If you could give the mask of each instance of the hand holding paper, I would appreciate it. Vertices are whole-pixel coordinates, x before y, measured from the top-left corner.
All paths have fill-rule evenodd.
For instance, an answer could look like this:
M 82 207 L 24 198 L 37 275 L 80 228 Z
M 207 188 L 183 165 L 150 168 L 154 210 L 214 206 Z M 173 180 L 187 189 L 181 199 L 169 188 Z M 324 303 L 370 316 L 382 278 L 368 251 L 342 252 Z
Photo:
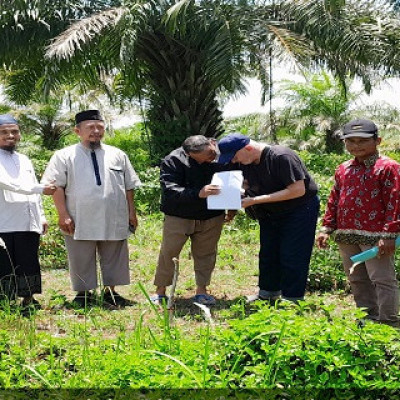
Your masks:
M 200 198 L 206 198 L 209 196 L 216 195 L 220 193 L 220 186 L 212 184 L 210 184 L 205 186 L 200 190 L 199 195 Z
M 208 209 L 213 210 L 237 210 L 241 209 L 241 191 L 243 180 L 242 171 L 237 170 L 233 171 L 227 171 L 215 173 L 210 184 L 215 185 L 220 188 L 219 194 L 208 196 L 207 201 Z

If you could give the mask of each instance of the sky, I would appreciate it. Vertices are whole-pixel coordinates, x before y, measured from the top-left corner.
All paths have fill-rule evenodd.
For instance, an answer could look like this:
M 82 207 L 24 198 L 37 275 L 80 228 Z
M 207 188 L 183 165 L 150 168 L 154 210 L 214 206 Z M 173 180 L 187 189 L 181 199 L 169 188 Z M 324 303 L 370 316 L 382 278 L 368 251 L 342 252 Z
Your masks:
M 250 78 L 247 82 L 248 93 L 235 99 L 229 100 L 223 108 L 223 114 L 225 118 L 241 116 L 256 113 L 266 113 L 270 110 L 268 102 L 265 106 L 261 106 L 261 84 L 259 80 Z M 353 108 L 366 106 L 375 103 L 386 103 L 396 108 L 400 109 L 400 79 L 396 78 L 390 78 L 375 87 L 370 95 L 364 94 L 353 104 Z M 119 116 L 113 122 L 113 127 L 116 128 L 131 125 L 133 121 L 139 121 L 141 117 L 134 115 L 129 115 L 125 116 Z M 304 81 L 304 78 L 298 74 L 289 74 L 282 70 L 278 70 L 273 74 L 277 82 L 284 79 L 296 81 Z M 273 99 L 273 108 L 276 109 L 284 107 L 285 103 L 283 99 L 277 97 Z M 358 93 L 362 91 L 362 85 L 360 81 L 355 81 L 350 90 Z
M 225 118 L 242 116 L 254 113 L 266 113 L 269 109 L 269 103 L 265 106 L 261 106 L 261 83 L 256 79 L 249 79 L 247 82 L 248 93 L 237 98 L 229 100 L 223 108 L 223 114 Z M 353 108 L 358 106 L 362 107 L 374 103 L 386 103 L 396 108 L 400 109 L 400 79 L 396 78 L 390 78 L 375 87 L 370 95 L 363 94 L 353 105 Z M 282 68 L 274 68 L 273 73 L 274 82 L 278 82 L 285 79 L 296 81 L 304 81 L 304 77 L 298 73 L 288 71 Z M 140 121 L 141 117 L 133 113 L 130 113 L 116 116 L 112 123 L 114 129 L 131 125 L 136 122 Z M 284 100 L 275 96 L 273 103 L 273 108 L 278 109 L 284 107 Z M 360 81 L 355 81 L 351 88 L 351 91 L 358 92 L 362 90 L 362 86 Z M 0 90 L 0 103 L 4 100 L 1 94 L 1 87 Z
M 223 110 L 225 117 L 230 117 L 241 116 L 253 113 L 263 113 L 269 111 L 269 105 L 261 106 L 261 83 L 256 79 L 250 79 L 248 82 L 248 94 L 227 102 Z M 353 107 L 370 105 L 377 102 L 382 103 L 384 102 L 396 108 L 400 109 L 400 79 L 396 78 L 390 78 L 375 87 L 370 95 L 364 94 L 353 104 Z M 282 79 L 286 79 L 298 81 L 305 81 L 300 75 L 294 74 L 285 76 L 281 71 L 276 78 L 277 82 Z M 275 98 L 273 101 L 273 108 L 281 108 L 285 105 L 283 99 Z M 351 91 L 358 92 L 362 90 L 362 85 L 360 81 L 355 81 L 351 88 Z

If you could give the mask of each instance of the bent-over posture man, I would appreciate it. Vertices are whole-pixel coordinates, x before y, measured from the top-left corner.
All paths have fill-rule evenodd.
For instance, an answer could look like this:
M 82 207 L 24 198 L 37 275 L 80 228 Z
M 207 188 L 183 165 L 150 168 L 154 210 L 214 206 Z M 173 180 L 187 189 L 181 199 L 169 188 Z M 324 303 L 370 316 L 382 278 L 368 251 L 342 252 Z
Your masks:
M 295 302 L 304 298 L 319 209 L 318 189 L 303 163 L 295 152 L 286 147 L 278 145 L 269 145 L 251 140 L 247 136 L 233 133 L 221 139 L 218 144 L 221 155 L 219 159 L 219 163 L 239 163 L 244 176 L 247 192 L 247 196 L 242 199 L 242 208 L 252 207 L 254 217 L 258 219 L 260 227 L 259 278 L 259 293 L 248 298 L 250 302 L 258 299 L 267 300 L 274 300 L 280 297 Z
M 181 147 L 171 152 L 163 161 L 161 165 L 160 178 L 162 192 L 161 205 L 161 210 L 165 215 L 163 230 L 163 237 L 158 262 L 154 283 L 157 287 L 156 293 L 152 298 L 153 302 L 158 303 L 167 299 L 166 292 L 166 287 L 172 284 L 174 269 L 173 257 L 178 258 L 185 243 L 190 237 L 191 243 L 191 253 L 193 258 L 196 283 L 196 293 L 192 301 L 207 305 L 213 305 L 216 301 L 207 291 L 216 262 L 218 240 L 219 240 L 226 212 L 222 210 L 207 210 L 206 197 L 220 193 L 220 187 L 210 184 L 213 174 L 224 169 L 215 162 L 217 152 L 215 140 L 199 135 L 186 138 Z M 234 217 L 234 212 L 227 212 L 226 222 Z

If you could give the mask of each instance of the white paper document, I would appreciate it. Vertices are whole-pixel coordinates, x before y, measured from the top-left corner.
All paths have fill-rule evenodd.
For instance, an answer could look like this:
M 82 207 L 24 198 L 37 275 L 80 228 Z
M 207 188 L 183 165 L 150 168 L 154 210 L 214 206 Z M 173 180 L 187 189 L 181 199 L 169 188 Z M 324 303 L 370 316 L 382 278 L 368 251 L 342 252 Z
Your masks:
M 207 201 L 208 209 L 213 210 L 237 210 L 241 209 L 241 192 L 243 181 L 242 171 L 239 170 L 227 171 L 215 173 L 210 184 L 220 186 L 221 190 L 220 194 L 207 197 Z

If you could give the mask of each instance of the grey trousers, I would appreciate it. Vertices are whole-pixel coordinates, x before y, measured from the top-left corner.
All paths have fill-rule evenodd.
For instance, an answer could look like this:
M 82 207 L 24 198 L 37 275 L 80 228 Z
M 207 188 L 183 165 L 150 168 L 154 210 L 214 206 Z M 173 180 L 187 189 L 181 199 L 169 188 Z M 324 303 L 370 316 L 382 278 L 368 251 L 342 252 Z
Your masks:
M 363 251 L 370 249 L 373 246 L 361 245 L 349 245 L 339 243 L 339 249 L 343 262 L 345 271 L 350 283 L 351 289 L 357 306 L 366 308 L 370 319 L 381 321 L 395 322 L 399 320 L 399 289 L 394 267 L 394 257 L 382 255 L 380 258 L 374 258 L 366 262 L 355 267 L 354 272 L 350 275 L 349 271 L 352 265 L 350 257 Z
M 155 276 L 154 285 L 159 286 L 168 286 L 172 284 L 174 269 L 173 257 L 178 258 L 181 251 L 186 242 L 190 237 L 191 243 L 191 251 L 194 262 L 195 277 L 197 286 L 209 286 L 212 273 L 215 267 L 217 251 L 217 245 L 221 234 L 224 218 L 224 214 L 207 220 L 192 220 L 166 215 L 163 227 L 163 237 Z
M 129 268 L 129 257 L 127 240 L 113 241 L 103 241 L 75 240 L 70 236 L 64 235 L 68 256 L 71 283 L 73 291 L 85 291 L 95 289 L 98 285 L 96 264 L 98 255 L 103 284 L 105 286 L 127 285 L 130 283 Z

